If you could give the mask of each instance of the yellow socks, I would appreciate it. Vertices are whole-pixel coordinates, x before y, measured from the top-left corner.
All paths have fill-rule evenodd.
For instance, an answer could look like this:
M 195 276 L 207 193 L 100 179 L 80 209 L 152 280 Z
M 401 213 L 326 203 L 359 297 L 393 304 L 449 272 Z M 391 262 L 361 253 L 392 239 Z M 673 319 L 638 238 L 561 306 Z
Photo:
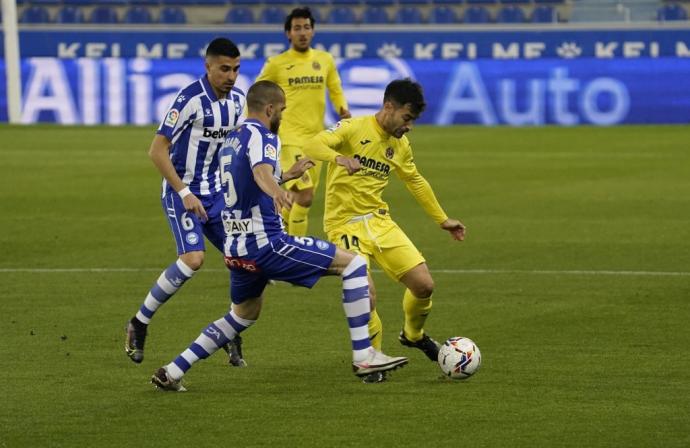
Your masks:
M 370 312 L 370 318 L 368 326 L 369 334 L 369 338 L 372 346 L 375 350 L 381 351 L 382 343 L 382 323 L 380 318 L 375 309 Z
M 308 215 L 309 209 L 308 207 L 304 207 L 295 202 L 292 205 L 288 221 L 288 227 L 287 232 L 294 236 L 306 236 L 308 227 Z
M 404 323 L 404 335 L 411 341 L 419 341 L 423 336 L 423 328 L 427 317 L 432 306 L 432 302 L 431 297 L 421 299 L 414 296 L 409 289 L 406 289 L 403 300 L 403 307 L 405 320 Z M 371 334 L 371 321 L 370 323 L 370 336 Z

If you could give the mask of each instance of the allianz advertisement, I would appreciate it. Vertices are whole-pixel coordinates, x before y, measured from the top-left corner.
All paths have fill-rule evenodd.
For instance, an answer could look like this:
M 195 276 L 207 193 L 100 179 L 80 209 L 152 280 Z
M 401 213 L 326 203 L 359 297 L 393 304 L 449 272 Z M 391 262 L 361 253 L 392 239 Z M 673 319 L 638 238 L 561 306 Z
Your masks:
M 415 43 L 418 33 L 374 34 L 368 42 L 340 44 L 325 32 L 317 34 L 321 46 L 336 55 L 345 93 L 354 116 L 369 113 L 380 106 L 385 85 L 393 79 L 410 76 L 424 85 L 428 106 L 419 122 L 441 125 L 463 124 L 527 126 L 548 125 L 609 125 L 643 123 L 690 123 L 690 41 L 686 30 L 656 34 L 652 32 L 639 32 L 635 35 L 596 32 L 562 33 L 464 33 L 461 38 L 444 33 L 427 33 Z M 65 40 L 41 40 L 43 47 L 27 50 L 22 42 L 22 123 L 141 125 L 157 124 L 179 89 L 203 74 L 203 43 L 218 35 L 214 33 L 180 42 L 187 34 L 168 33 L 168 43 L 161 45 L 130 32 L 128 40 L 97 42 L 98 33 L 91 32 L 89 41 L 70 36 Z M 286 46 L 275 33 L 263 33 L 274 39 L 252 42 L 253 34 L 230 35 L 240 46 L 243 56 L 238 86 L 245 90 L 259 73 L 265 56 L 282 51 Z M 4 62 L 0 62 L 0 121 L 7 121 L 6 89 Z M 337 119 L 331 110 L 326 122 Z

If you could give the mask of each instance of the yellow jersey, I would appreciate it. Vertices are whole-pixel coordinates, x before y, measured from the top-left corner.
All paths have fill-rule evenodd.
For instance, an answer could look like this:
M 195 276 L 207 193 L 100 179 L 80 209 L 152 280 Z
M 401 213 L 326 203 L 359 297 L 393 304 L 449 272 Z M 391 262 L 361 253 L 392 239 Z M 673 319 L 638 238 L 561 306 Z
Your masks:
M 413 159 L 411 146 L 406 136 L 398 139 L 386 133 L 377 122 L 375 116 L 364 116 L 340 121 L 330 129 L 321 132 L 305 143 L 304 152 L 310 158 L 329 162 L 325 197 L 324 230 L 328 232 L 356 217 L 374 213 L 389 216 L 389 208 L 381 196 L 393 171 L 405 183 L 407 188 L 432 219 L 439 224 L 449 219 L 439 204 L 429 184 L 418 171 Z M 335 163 L 335 158 L 340 155 L 354 158 L 360 161 L 362 169 L 350 176 L 345 168 Z
M 266 61 L 256 81 L 267 80 L 277 83 L 286 93 L 286 108 L 284 112 L 279 132 L 282 144 L 287 146 L 292 145 L 301 146 L 306 139 L 323 130 L 326 104 L 325 92 L 327 87 L 332 104 L 337 112 L 342 108 L 347 109 L 347 104 L 333 57 L 327 52 L 310 48 L 307 52 L 301 53 L 291 48 L 277 56 L 271 57 Z

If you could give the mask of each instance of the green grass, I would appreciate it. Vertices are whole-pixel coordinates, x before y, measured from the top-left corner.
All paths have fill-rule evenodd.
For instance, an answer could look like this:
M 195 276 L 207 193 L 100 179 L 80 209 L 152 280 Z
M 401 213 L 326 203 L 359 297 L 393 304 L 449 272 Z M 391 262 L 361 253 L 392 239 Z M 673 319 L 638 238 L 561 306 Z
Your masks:
M 468 225 L 468 239 L 456 244 L 429 220 L 396 178 L 386 192 L 395 218 L 424 253 L 435 277 L 434 309 L 426 329 L 438 339 L 460 334 L 474 338 L 483 352 L 483 366 L 475 377 L 460 383 L 442 379 L 435 364 L 395 342 L 401 323 L 401 287 L 379 273 L 375 274 L 384 329 L 384 347 L 389 353 L 410 355 L 410 364 L 381 385 L 362 385 L 349 372 L 349 341 L 339 301 L 339 280 L 329 277 L 311 291 L 283 286 L 269 288 L 262 318 L 246 335 L 247 369 L 229 369 L 221 353 L 195 366 L 187 376 L 188 394 L 166 394 L 155 391 L 147 380 L 154 369 L 172 359 L 227 308 L 227 275 L 216 252 L 210 252 L 205 269 L 159 311 L 151 327 L 144 364 L 137 366 L 127 360 L 122 349 L 124 322 L 132 315 L 162 268 L 175 259 L 174 245 L 158 201 L 159 177 L 145 154 L 153 132 L 150 128 L 0 127 L 0 231 L 0 360 L 0 447 L 242 446 L 307 447 L 353 446 L 598 447 L 690 447 L 690 355 L 690 129 L 686 127 L 556 128 L 417 128 L 411 135 L 417 162 L 449 214 Z M 321 198 L 312 213 L 312 233 L 320 234 Z M 56 268 L 105 268 L 94 272 L 60 271 Z

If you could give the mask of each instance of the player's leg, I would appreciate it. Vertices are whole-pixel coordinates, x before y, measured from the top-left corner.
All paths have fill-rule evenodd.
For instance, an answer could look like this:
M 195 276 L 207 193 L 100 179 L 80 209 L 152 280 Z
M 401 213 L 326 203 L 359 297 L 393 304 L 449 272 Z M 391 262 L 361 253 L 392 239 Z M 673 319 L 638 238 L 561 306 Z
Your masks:
M 353 252 L 365 258 L 365 259 L 370 270 L 370 259 L 375 251 L 380 250 L 372 239 L 371 229 L 367 230 L 367 224 L 363 221 L 356 221 L 358 222 L 349 223 L 332 230 L 328 234 L 328 239 L 339 247 Z M 372 346 L 379 351 L 382 349 L 382 321 L 376 309 L 376 300 L 377 298 L 375 285 L 369 269 L 368 275 L 371 307 L 371 313 L 369 323 L 369 335 Z
M 159 276 L 147 294 L 135 316 L 131 318 L 126 327 L 126 336 L 125 351 L 132 361 L 140 364 L 143 359 L 147 328 L 156 311 L 172 297 L 197 271 L 203 265 L 205 249 L 202 224 L 195 215 L 186 211 L 182 202 L 178 195 L 171 191 L 162 198 L 162 204 L 170 225 L 177 247 L 178 259 L 167 267 Z
M 404 345 L 417 348 L 423 351 L 430 360 L 436 361 L 440 344 L 424 333 L 424 325 L 432 307 L 432 296 L 434 284 L 426 263 L 422 263 L 404 274 L 400 280 L 407 288 L 403 296 L 404 325 L 399 337 L 400 342 Z
M 289 211 L 283 215 L 284 220 L 287 224 L 287 233 L 296 236 L 303 236 L 307 235 L 308 229 L 308 215 L 314 196 L 316 187 L 321 172 L 322 162 L 315 161 L 315 166 L 308 170 L 301 178 L 290 181 L 285 184 L 285 188 L 292 192 L 293 196 L 293 204 Z M 281 166 L 288 170 L 297 160 L 304 156 L 302 149 L 294 145 L 284 145 L 281 149 Z
M 288 216 L 288 224 L 289 234 L 296 236 L 303 236 L 307 235 L 308 229 L 308 215 L 313 200 L 314 192 L 313 188 L 297 189 L 297 187 L 293 187 L 292 191 L 293 195 L 293 203 Z
M 225 206 L 225 200 L 222 194 L 218 194 L 214 199 L 210 207 L 206 207 L 207 209 L 208 220 L 204 225 L 204 234 L 209 241 L 215 247 L 224 255 L 224 248 L 225 232 L 221 214 Z M 247 364 L 243 357 L 242 342 L 242 338 L 239 334 L 227 343 L 223 348 L 228 355 L 228 364 L 234 367 L 246 367 Z
M 262 294 L 266 284 L 266 280 L 258 275 L 235 270 L 231 278 L 231 294 L 233 302 L 230 312 L 221 318 L 209 324 L 193 342 L 169 364 L 158 369 L 151 378 L 151 382 L 161 389 L 180 391 L 185 389 L 180 382 L 182 378 L 195 362 L 207 358 L 255 323 L 259 317 L 263 300 Z
M 350 223 L 331 230 L 328 234 L 328 239 L 340 248 L 353 252 L 363 257 L 366 261 L 370 269 L 370 258 L 373 250 L 377 250 L 371 242 L 364 223 L 360 221 L 354 223 Z M 368 275 L 371 310 L 369 325 L 369 337 L 372 345 L 376 350 L 381 351 L 382 345 L 382 321 L 376 310 L 376 289 L 369 269 Z
M 424 325 L 432 306 L 432 296 L 434 284 L 423 256 L 400 228 L 391 219 L 376 218 L 369 221 L 372 234 L 376 235 L 380 251 L 374 251 L 374 257 L 377 262 L 388 275 L 404 284 L 406 288 L 403 298 L 404 324 L 399 336 L 399 341 L 404 345 L 420 349 L 430 359 L 436 362 L 439 344 L 424 333 Z
M 373 348 L 369 336 L 369 322 L 371 314 L 371 304 L 369 298 L 369 278 L 366 261 L 362 256 L 337 248 L 333 263 L 328 272 L 341 275 L 343 279 L 343 306 L 348 322 L 352 344 L 353 356 L 353 370 L 359 377 L 366 377 L 372 374 L 392 370 L 407 363 L 407 358 L 401 357 L 390 357 Z
M 272 241 L 271 250 L 266 252 L 266 258 L 257 258 L 257 265 L 261 268 L 264 275 L 271 278 L 310 288 L 324 275 L 339 275 L 343 277 L 342 303 L 347 320 L 352 344 L 353 362 L 353 369 L 356 375 L 363 376 L 373 372 L 392 370 L 407 363 L 407 357 L 389 357 L 373 349 L 368 337 L 368 325 L 370 309 L 368 280 L 366 262 L 364 258 L 348 251 L 343 250 L 328 242 L 310 237 L 296 237 L 286 234 L 282 239 Z

